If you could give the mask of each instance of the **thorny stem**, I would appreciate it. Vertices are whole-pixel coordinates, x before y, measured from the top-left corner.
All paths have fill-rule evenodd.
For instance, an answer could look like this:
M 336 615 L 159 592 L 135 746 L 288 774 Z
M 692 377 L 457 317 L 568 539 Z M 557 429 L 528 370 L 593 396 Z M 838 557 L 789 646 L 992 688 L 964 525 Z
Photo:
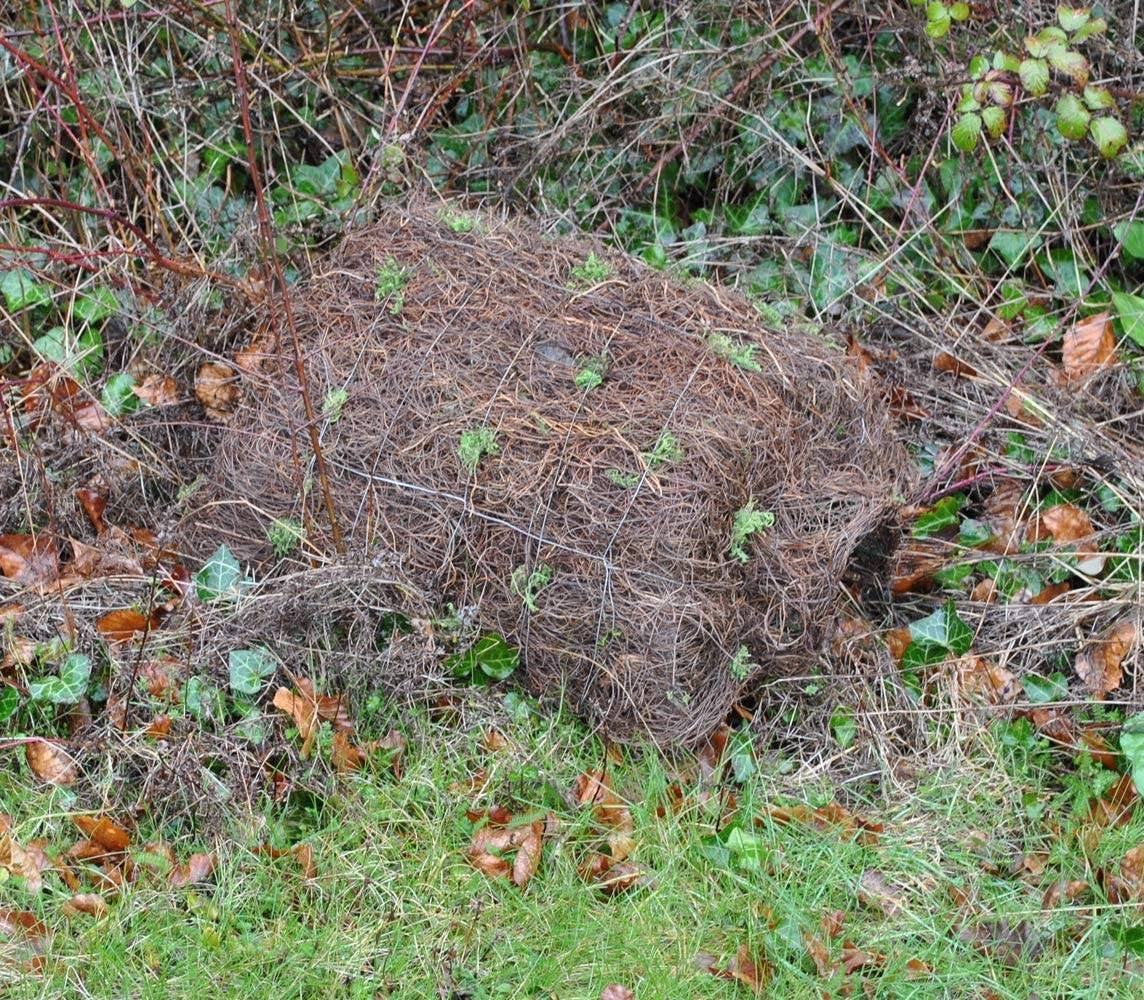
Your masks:
M 309 388 L 290 296 L 274 243 L 274 235 L 257 164 L 247 84 L 234 9 L 233 0 L 226 0 L 226 17 L 251 182 L 254 193 L 265 261 L 271 266 L 274 281 L 281 295 L 283 311 L 291 339 L 294 367 L 300 390 L 310 442 L 336 551 L 340 555 L 344 554 L 345 546 L 336 514 L 326 464 L 319 437 L 316 416 Z M 272 293 L 266 299 L 273 330 L 280 335 L 278 314 Z

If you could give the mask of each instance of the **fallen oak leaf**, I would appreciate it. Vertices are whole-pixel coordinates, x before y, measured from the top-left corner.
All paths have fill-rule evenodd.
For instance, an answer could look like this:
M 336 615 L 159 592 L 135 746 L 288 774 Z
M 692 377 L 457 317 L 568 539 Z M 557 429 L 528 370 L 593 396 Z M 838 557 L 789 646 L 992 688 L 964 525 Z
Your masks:
M 175 379 L 169 376 L 152 374 L 145 377 L 140 384 L 132 386 L 132 392 L 143 402 L 148 405 L 157 407 L 173 405 L 181 401 Z
M 852 974 L 859 969 L 870 966 L 879 967 L 884 966 L 886 960 L 885 955 L 875 952 L 869 952 L 855 946 L 850 942 L 844 942 L 841 954 L 842 967 L 847 975 Z
M 888 917 L 894 917 L 907 910 L 907 901 L 904 887 L 887 879 L 884 874 L 874 869 L 866 869 L 860 877 L 857 896 L 860 902 Z
M 752 956 L 746 944 L 740 946 L 734 959 L 727 970 L 729 977 L 745 985 L 755 993 L 761 995 L 765 990 L 766 986 L 773 974 L 773 968 L 768 962 Z

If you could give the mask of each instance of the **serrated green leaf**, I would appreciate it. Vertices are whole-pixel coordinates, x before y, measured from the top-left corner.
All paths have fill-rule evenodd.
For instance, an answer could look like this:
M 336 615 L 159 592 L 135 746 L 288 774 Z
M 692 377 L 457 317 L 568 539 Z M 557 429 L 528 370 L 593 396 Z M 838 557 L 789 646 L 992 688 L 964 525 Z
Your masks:
M 1018 75 L 1025 90 L 1033 96 L 1040 96 L 1044 94 L 1048 87 L 1050 76 L 1048 65 L 1046 60 L 1030 58 L 1022 61 L 1018 69 Z
M 1079 86 L 1083 86 L 1087 83 L 1089 75 L 1089 64 L 1087 58 L 1081 53 L 1068 49 L 1052 49 L 1047 53 L 1047 58 L 1051 66 L 1059 72 L 1069 77 Z
M 1097 147 L 1102 157 L 1109 159 L 1114 157 L 1123 149 L 1127 142 L 1127 132 L 1124 125 L 1117 119 L 1110 116 L 1100 116 L 1092 120 L 1089 126 L 1089 133 L 1092 140 Z
M 1144 259 L 1144 222 L 1134 221 L 1117 223 L 1112 228 L 1113 234 L 1121 244 L 1123 253 L 1135 259 Z
M 989 61 L 982 55 L 976 55 L 971 58 L 968 68 L 969 70 L 969 76 L 971 80 L 979 80 L 989 68 Z
M 1080 43 L 1093 36 L 1104 33 L 1107 29 L 1107 22 L 1105 18 L 1101 17 L 1091 19 L 1074 34 L 1072 39 L 1074 43 Z
M 1065 94 L 1056 103 L 1057 126 L 1062 136 L 1073 141 L 1078 140 L 1084 137 L 1087 131 L 1091 117 L 1088 110 L 1077 96 L 1073 94 Z
M 971 152 L 976 148 L 982 129 L 982 118 L 977 113 L 969 113 L 961 116 L 951 128 L 951 139 L 955 147 L 964 152 Z
M 1020 61 L 1018 57 L 1003 50 L 996 50 L 992 62 L 993 69 L 1000 72 L 1011 73 L 1017 73 L 1019 68 Z
M 275 662 L 271 653 L 263 646 L 230 651 L 228 658 L 228 669 L 229 683 L 232 693 L 239 696 L 253 697 L 260 693 L 264 680 L 274 672 Z
M 949 10 L 945 4 L 940 2 L 932 2 L 927 5 L 927 21 L 925 29 L 927 35 L 934 39 L 939 39 L 948 34 L 952 23 Z
M 1027 52 L 1035 58 L 1046 58 L 1051 52 L 1063 49 L 1068 39 L 1066 34 L 1059 28 L 1052 26 L 1043 29 L 1035 35 L 1026 38 L 1024 44 Z
M 1070 33 L 1077 31 L 1089 21 L 1091 14 L 1090 8 L 1075 8 L 1062 5 L 1057 8 L 1058 22 L 1063 30 Z
M 1115 100 L 1110 91 L 1103 87 L 1089 83 L 1083 90 L 1083 99 L 1088 108 L 1093 111 L 1106 110 L 1115 106 Z
M 1008 107 L 1012 105 L 1014 98 L 1014 93 L 1012 85 L 1006 82 L 994 80 L 988 83 L 988 88 L 989 98 L 992 103 L 1000 107 Z
M 991 138 L 998 139 L 1004 134 L 1008 119 L 1006 111 L 1001 107 L 994 106 L 985 109 L 981 114 L 983 126 Z
M 1121 331 L 1139 346 L 1144 348 L 1144 298 L 1133 294 L 1118 292 L 1113 291 L 1112 296 L 1113 304 Z

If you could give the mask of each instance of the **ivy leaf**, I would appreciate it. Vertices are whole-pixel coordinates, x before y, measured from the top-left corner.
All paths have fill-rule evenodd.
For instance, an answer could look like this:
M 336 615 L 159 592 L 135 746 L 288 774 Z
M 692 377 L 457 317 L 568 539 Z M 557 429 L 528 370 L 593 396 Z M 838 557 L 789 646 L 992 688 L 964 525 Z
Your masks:
M 222 543 L 194 577 L 198 598 L 205 602 L 211 602 L 226 596 L 235 596 L 245 589 L 249 581 L 244 578 L 239 562 L 226 545 Z
M 1123 252 L 1134 259 L 1144 259 L 1144 222 L 1134 221 L 1120 223 L 1112 227 L 1114 235 L 1122 244 Z
M 991 138 L 998 139 L 1004 134 L 1007 122 L 1007 114 L 1003 107 L 987 107 L 981 114 L 983 125 Z
M 971 630 L 958 615 L 953 601 L 948 601 L 933 614 L 909 625 L 911 642 L 902 656 L 901 664 L 904 670 L 915 669 L 962 655 L 971 647 L 973 635 Z
M 1144 298 L 1136 295 L 1114 291 L 1112 295 L 1113 303 L 1122 332 L 1144 349 Z
M 1045 60 L 1030 58 L 1022 61 L 1019 66 L 1018 75 L 1025 90 L 1033 96 L 1040 96 L 1044 94 L 1048 87 L 1050 76 L 1048 65 Z
M 1125 721 L 1120 737 L 1120 748 L 1129 766 L 1131 772 L 1133 783 L 1139 793 L 1144 794 L 1144 713 L 1137 713 Z
M 1069 49 L 1054 49 L 1049 51 L 1047 57 L 1051 66 L 1059 72 L 1069 77 L 1079 86 L 1083 86 L 1087 83 L 1089 74 L 1089 63 L 1083 54 Z
M 58 676 L 49 677 L 30 682 L 28 686 L 29 696 L 36 701 L 48 701 L 54 704 L 77 704 L 86 691 L 93 664 L 88 656 L 78 653 L 73 653 L 66 658 L 60 667 Z
M 16 711 L 19 705 L 20 699 L 20 695 L 17 688 L 8 684 L 0 684 L 0 723 L 6 722 Z
M 958 520 L 958 513 L 965 500 L 964 494 L 958 493 L 941 499 L 931 508 L 919 516 L 912 530 L 913 536 L 919 538 L 931 536 L 946 527 L 956 524 Z
M 1083 95 L 1084 101 L 1088 108 L 1093 111 L 1105 110 L 1114 107 L 1115 102 L 1113 95 L 1105 88 L 1094 84 L 1090 84 L 1084 87 Z
M 1089 134 L 1103 157 L 1109 159 L 1115 157 L 1127 143 L 1127 133 L 1125 127 L 1118 119 L 1108 116 L 1101 116 L 1092 120 L 1089 126 Z
M 274 672 L 275 663 L 272 655 L 264 646 L 230 651 L 228 659 L 229 681 L 231 690 L 235 695 L 252 697 L 258 694 L 263 685 L 263 681 Z
M 135 380 L 129 372 L 124 371 L 111 376 L 106 383 L 101 396 L 101 404 L 110 417 L 115 417 L 136 410 L 140 404 L 140 399 L 133 391 Z
M 1065 94 L 1056 103 L 1057 127 L 1063 137 L 1072 140 L 1079 140 L 1085 136 L 1091 117 L 1088 110 L 1077 96 L 1073 94 Z
M 1078 31 L 1090 20 L 1091 12 L 1089 8 L 1074 8 L 1061 5 L 1057 9 L 1058 22 L 1063 30 L 1070 33 Z
M 1047 704 L 1068 699 L 1068 681 L 1062 673 L 1057 672 L 1046 678 L 1034 673 L 1027 674 L 1021 681 L 1027 700 L 1033 704 Z
M 51 296 L 44 286 L 36 282 L 31 273 L 23 269 L 6 271 L 0 279 L 0 289 L 9 310 L 13 312 L 26 308 L 46 304 L 51 301 Z
M 976 148 L 982 129 L 982 117 L 975 113 L 969 113 L 961 116 L 953 126 L 951 130 L 951 139 L 956 148 L 966 153 L 971 152 Z

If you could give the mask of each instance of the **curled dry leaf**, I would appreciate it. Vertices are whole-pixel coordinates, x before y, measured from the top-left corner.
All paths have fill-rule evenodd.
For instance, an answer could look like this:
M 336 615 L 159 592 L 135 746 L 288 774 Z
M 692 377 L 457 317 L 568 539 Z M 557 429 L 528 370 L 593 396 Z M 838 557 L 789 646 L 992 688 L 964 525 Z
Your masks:
M 1111 315 L 1107 312 L 1101 312 L 1079 322 L 1064 335 L 1062 346 L 1062 363 L 1065 382 L 1070 383 L 1080 381 L 1104 368 L 1116 364 L 1116 340 Z
M 173 377 L 156 374 L 152 374 L 145 377 L 139 385 L 132 386 L 132 391 L 140 400 L 148 405 L 156 407 L 174 405 L 180 401 L 177 385 Z
M 601 992 L 599 1000 L 635 1000 L 635 993 L 629 988 L 620 984 L 608 984 Z
M 89 488 L 82 488 L 77 490 L 75 495 L 97 534 L 102 534 L 105 529 L 103 515 L 108 499 L 99 491 Z
M 228 365 L 216 362 L 207 362 L 200 367 L 195 377 L 195 396 L 202 405 L 209 418 L 221 422 L 227 421 L 236 408 L 241 397 L 241 392 L 236 372 Z
M 129 642 L 138 634 L 144 634 L 154 627 L 154 621 L 135 609 L 125 608 L 111 611 L 98 618 L 96 625 L 97 630 L 108 642 Z
M 840 934 L 845 921 L 846 915 L 845 911 L 841 910 L 835 910 L 824 914 L 820 921 L 820 928 L 827 940 L 831 940 L 835 938 Z
M 55 582 L 59 577 L 59 556 L 57 546 L 53 540 L 42 535 L 10 534 L 0 536 L 0 574 L 24 586 L 43 586 Z
M 106 915 L 109 910 L 108 904 L 101 895 L 94 893 L 76 893 L 63 906 L 63 912 L 69 916 L 86 915 L 97 919 Z
M 91 842 L 108 852 L 115 853 L 125 852 L 130 844 L 130 835 L 124 828 L 105 816 L 75 815 L 73 821 Z
M 1088 882 L 1083 880 L 1065 880 L 1061 879 L 1052 883 L 1045 892 L 1042 901 L 1042 908 L 1046 910 L 1054 909 L 1063 902 L 1068 903 L 1074 902 L 1084 894 L 1089 888 Z
M 594 818 L 604 826 L 624 832 L 631 832 L 634 827 L 634 822 L 630 812 L 623 800 L 611 788 L 607 775 L 602 772 L 592 772 L 579 775 L 574 783 L 573 794 L 578 806 L 592 806 Z
M 1094 640 L 1084 647 L 1078 655 L 1074 665 L 1078 675 L 1092 693 L 1102 696 L 1120 687 L 1123 677 L 1123 662 L 1135 643 L 1138 631 L 1136 622 L 1124 621 L 1117 625 L 1107 636 Z
M 52 937 L 50 929 L 31 912 L 14 910 L 0 909 L 0 942 L 11 941 L 17 956 L 28 960 L 32 967 L 36 967 L 37 962 L 47 949 Z
M 42 843 L 33 842 L 23 847 L 5 830 L 0 836 L 0 868 L 12 875 L 18 876 L 24 879 L 24 888 L 31 893 L 38 893 L 42 887 L 42 873 L 52 868 L 53 863 L 44 851 Z
M 188 885 L 205 881 L 214 870 L 216 859 L 214 853 L 197 853 L 191 855 L 185 863 L 174 867 L 170 872 L 168 878 L 168 884 L 174 888 L 180 888 Z
M 867 967 L 881 967 L 886 963 L 885 955 L 877 952 L 869 952 L 859 948 L 848 942 L 843 945 L 841 956 L 842 964 L 845 973 L 849 975 L 860 969 Z
M 1089 538 L 1095 533 L 1089 516 L 1074 504 L 1058 504 L 1045 511 L 1031 523 L 1028 532 L 1029 540 L 1035 542 L 1050 536 L 1056 545 L 1070 545 Z M 1076 546 L 1078 554 L 1077 570 L 1082 574 L 1093 575 L 1100 573 L 1104 566 L 1105 559 L 1090 546 Z
M 773 969 L 768 962 L 751 954 L 748 945 L 741 945 L 727 971 L 730 977 L 746 986 L 755 993 L 760 995 L 764 993 L 767 985 L 773 974 Z
M 291 716 L 302 741 L 302 757 L 308 756 L 319 727 L 318 708 L 312 686 L 307 682 L 299 681 L 299 691 L 293 691 L 285 687 L 278 687 L 272 702 L 274 707 Z
M 953 551 L 949 543 L 935 537 L 908 539 L 897 551 L 891 573 L 891 591 L 896 596 L 929 589 L 933 583 L 933 574 L 947 564 Z
M 809 932 L 804 932 L 803 938 L 807 951 L 813 962 L 819 975 L 824 978 L 830 978 L 834 972 L 834 966 L 830 958 L 829 949 L 823 941 Z
M 940 350 L 935 357 L 933 363 L 934 370 L 940 373 L 947 373 L 957 377 L 974 378 L 978 377 L 978 372 L 969 364 L 960 360 L 948 352 Z
M 31 740 L 25 746 L 26 759 L 31 770 L 41 780 L 52 784 L 65 786 L 73 784 L 77 780 L 78 770 L 73 759 L 58 742 L 44 740 Z
M 489 877 L 508 877 L 520 888 L 524 888 L 538 869 L 541 853 L 544 824 L 540 820 L 513 828 L 485 826 L 477 830 L 469 847 L 468 856 L 470 863 Z M 504 855 L 515 850 L 516 854 L 511 864 Z

